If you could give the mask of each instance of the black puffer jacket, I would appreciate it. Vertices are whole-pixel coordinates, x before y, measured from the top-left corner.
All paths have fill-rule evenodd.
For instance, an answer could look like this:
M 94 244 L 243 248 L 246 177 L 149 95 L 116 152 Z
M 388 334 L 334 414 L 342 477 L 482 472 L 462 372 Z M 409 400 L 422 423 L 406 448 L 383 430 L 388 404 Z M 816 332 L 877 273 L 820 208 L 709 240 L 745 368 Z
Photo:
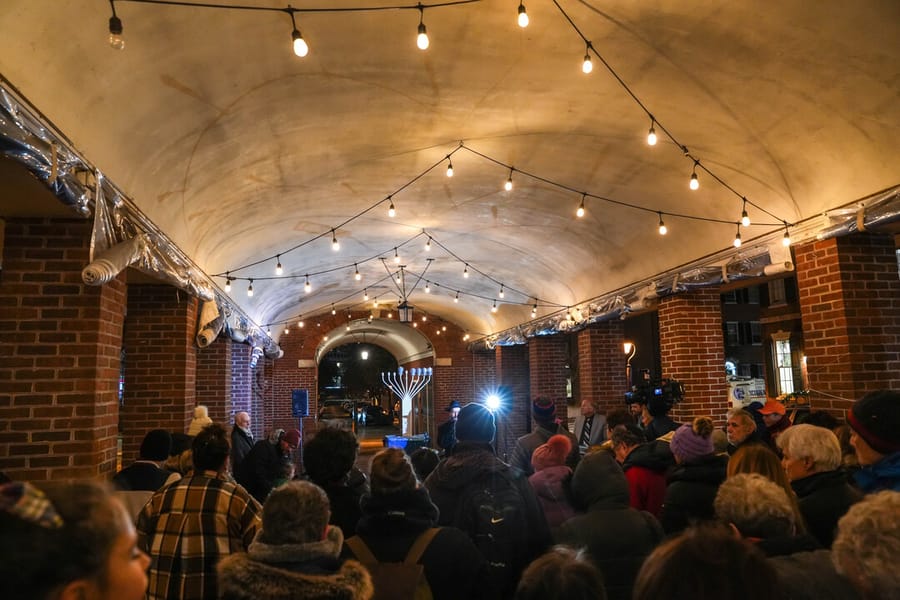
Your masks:
M 862 493 L 848 484 L 848 476 L 844 471 L 834 470 L 815 474 L 790 482 L 798 497 L 799 506 L 810 534 L 814 536 L 824 548 L 830 548 L 834 539 L 837 522 L 849 509 L 852 505 L 862 499 Z
M 594 562 L 603 574 L 609 600 L 628 600 L 638 571 L 644 560 L 663 537 L 662 529 L 656 519 L 647 512 L 635 510 L 629 506 L 629 488 L 624 473 L 608 452 L 598 452 L 586 456 L 579 464 L 573 476 L 571 487 L 574 501 L 578 507 L 587 508 L 585 512 L 565 522 L 557 531 L 556 542 L 578 548 L 586 547 Z
M 364 496 L 361 503 L 363 515 L 357 526 L 357 534 L 365 543 L 376 559 L 382 562 L 402 562 L 415 541 L 424 530 L 437 526 L 438 510 L 431 500 L 425 487 L 410 491 L 404 491 L 387 494 L 375 494 Z M 487 566 L 486 562 L 467 535 L 454 527 L 442 527 L 431 542 L 419 561 L 423 566 L 434 600 L 449 600 L 481 597 L 480 581 Z M 341 556 L 349 558 L 356 558 L 345 543 Z
M 716 494 L 720 485 L 726 477 L 728 459 L 726 455 L 711 454 L 676 466 L 669 474 L 665 498 L 660 520 L 667 535 L 677 533 L 694 523 L 700 521 L 714 520 L 715 516 L 713 505 Z

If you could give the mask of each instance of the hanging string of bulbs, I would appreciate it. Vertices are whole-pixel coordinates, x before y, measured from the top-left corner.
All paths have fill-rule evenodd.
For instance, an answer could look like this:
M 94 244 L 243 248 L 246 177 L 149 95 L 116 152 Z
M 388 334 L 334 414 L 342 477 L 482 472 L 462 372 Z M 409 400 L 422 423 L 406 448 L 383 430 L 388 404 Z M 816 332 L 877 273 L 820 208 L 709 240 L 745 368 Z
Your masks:
M 296 56 L 302 58 L 309 54 L 310 48 L 297 25 L 296 13 L 355 13 L 385 11 L 406 11 L 415 10 L 419 12 L 419 20 L 416 37 L 416 46 L 421 50 L 426 50 L 430 44 L 424 19 L 425 9 L 429 9 L 474 3 L 481 0 L 454 0 L 427 4 L 403 5 L 355 7 L 297 8 L 290 5 L 283 7 L 275 7 L 240 5 L 231 5 L 203 2 L 191 2 L 184 0 L 109 0 L 112 12 L 109 22 L 109 44 L 113 49 L 124 50 L 125 42 L 123 22 L 116 12 L 115 4 L 127 2 L 133 3 L 210 9 L 284 13 L 290 16 L 292 29 L 291 34 L 291 47 Z

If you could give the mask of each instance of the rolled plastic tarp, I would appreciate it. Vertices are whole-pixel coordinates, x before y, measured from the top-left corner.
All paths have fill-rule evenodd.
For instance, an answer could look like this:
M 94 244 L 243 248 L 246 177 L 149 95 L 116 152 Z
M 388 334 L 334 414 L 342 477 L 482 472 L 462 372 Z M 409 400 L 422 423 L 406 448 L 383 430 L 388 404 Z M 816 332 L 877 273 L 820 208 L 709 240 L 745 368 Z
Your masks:
M 220 313 L 216 301 L 206 301 L 202 304 L 198 326 L 198 332 L 196 336 L 196 342 L 200 348 L 204 348 L 213 343 L 221 331 L 224 325 L 224 318 Z
M 140 259 L 147 248 L 146 234 L 140 233 L 131 238 L 120 243 L 97 255 L 94 260 L 82 270 L 82 279 L 86 285 L 97 286 L 104 285 L 113 279 L 123 270 Z

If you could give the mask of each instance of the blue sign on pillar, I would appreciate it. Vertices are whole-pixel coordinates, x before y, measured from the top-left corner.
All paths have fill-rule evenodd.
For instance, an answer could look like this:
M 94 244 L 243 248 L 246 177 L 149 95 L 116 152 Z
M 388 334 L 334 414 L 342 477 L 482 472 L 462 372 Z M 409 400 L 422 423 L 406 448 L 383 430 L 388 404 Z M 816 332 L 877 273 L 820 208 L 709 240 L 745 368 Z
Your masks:
M 297 417 L 309 417 L 309 410 L 308 389 L 296 389 L 292 391 L 292 416 Z

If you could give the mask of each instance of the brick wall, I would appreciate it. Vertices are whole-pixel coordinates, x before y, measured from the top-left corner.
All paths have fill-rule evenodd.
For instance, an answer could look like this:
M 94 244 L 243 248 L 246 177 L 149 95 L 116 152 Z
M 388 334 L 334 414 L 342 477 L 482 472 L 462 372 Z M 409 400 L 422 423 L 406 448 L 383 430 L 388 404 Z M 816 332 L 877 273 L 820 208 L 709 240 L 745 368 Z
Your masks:
M 198 300 L 168 285 L 128 285 L 128 311 L 124 335 L 125 375 L 124 400 L 121 413 L 121 429 L 123 440 L 123 463 L 127 464 L 137 457 L 139 445 L 147 431 L 158 427 L 174 432 L 186 432 L 196 403 L 196 347 L 194 340 Z
M 126 288 L 122 276 L 102 287 L 84 286 L 80 271 L 89 261 L 90 221 L 61 219 L 14 219 L 6 222 L 2 272 L 0 276 L 0 469 L 13 479 L 36 481 L 69 478 L 108 478 L 115 469 L 118 413 L 118 383 Z
M 600 412 L 605 413 L 614 408 L 621 408 L 624 404 L 624 395 L 627 390 L 626 377 L 626 358 L 622 348 L 624 329 L 622 320 L 612 320 L 592 325 L 577 333 L 578 351 L 578 375 L 581 398 L 576 398 L 576 405 L 585 399 L 591 400 L 600 407 Z
M 883 388 L 900 389 L 900 283 L 894 238 L 887 236 L 859 234 L 816 242 L 795 248 L 797 275 L 809 385 L 813 407 L 841 412 L 849 408 L 852 401 L 873 390 Z
M 719 426 L 725 423 L 725 414 L 730 407 L 725 376 L 725 359 L 721 312 L 721 300 L 718 288 L 707 288 L 663 298 L 658 305 L 662 377 L 676 380 L 684 384 L 685 390 L 684 400 L 669 414 L 677 422 L 689 422 L 696 416 L 710 415 Z
M 512 346 L 496 346 L 495 351 L 497 381 L 506 393 L 504 400 L 506 404 L 501 407 L 498 419 L 497 450 L 501 457 L 507 456 L 511 453 L 517 438 L 531 431 L 531 398 L 528 353 L 528 348 L 524 345 L 514 345 Z
M 532 399 L 541 396 L 553 399 L 556 405 L 558 417 L 565 426 L 568 421 L 568 409 L 566 396 L 568 375 L 567 362 L 568 341 L 566 336 L 562 334 L 550 336 L 539 336 L 529 339 L 527 344 L 530 379 L 530 387 Z
M 227 427 L 233 423 L 232 394 L 232 367 L 233 363 L 232 350 L 234 343 L 226 336 L 220 335 L 214 342 L 205 348 L 197 348 L 196 387 L 196 402 L 208 406 L 210 416 L 214 422 L 223 424 Z
M 251 348 L 248 344 L 240 343 L 232 343 L 231 352 L 231 414 L 243 411 L 251 414 L 251 429 L 256 439 L 260 438 L 264 431 L 261 419 L 262 411 L 261 405 L 253 405 L 253 371 L 250 365 Z

